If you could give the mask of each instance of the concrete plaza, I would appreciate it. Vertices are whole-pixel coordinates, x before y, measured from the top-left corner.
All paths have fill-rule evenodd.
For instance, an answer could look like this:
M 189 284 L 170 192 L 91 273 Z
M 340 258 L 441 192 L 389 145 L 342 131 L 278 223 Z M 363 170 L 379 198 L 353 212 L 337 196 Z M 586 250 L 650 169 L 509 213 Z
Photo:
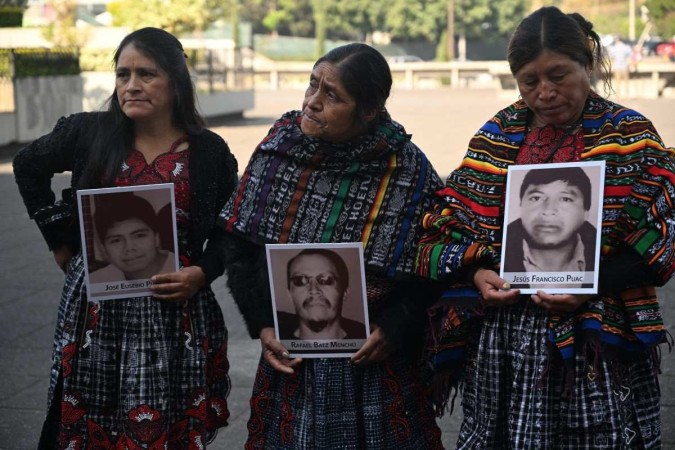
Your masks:
M 0 199 L 3 220 L 0 226 L 0 277 L 2 289 L 0 296 L 0 371 L 2 378 L 0 385 L 0 449 L 22 450 L 35 448 L 45 411 L 53 331 L 63 278 L 36 227 L 28 218 L 15 185 L 10 162 L 15 147 L 0 149 L 0 188 L 5 194 Z M 394 119 L 402 123 L 413 136 L 413 140 L 425 151 L 441 175 L 445 176 L 458 164 L 469 139 L 476 129 L 495 112 L 510 101 L 493 90 L 394 90 L 388 107 Z M 229 399 L 230 426 L 222 430 L 210 449 L 241 449 L 246 437 L 246 421 L 248 417 L 248 401 L 259 354 L 259 342 L 249 338 L 234 304 L 221 278 L 214 282 L 214 289 L 223 309 L 229 331 L 229 359 L 231 367 L 232 392 Z M 242 118 L 212 121 L 212 128 L 226 139 L 238 159 L 241 172 L 255 146 L 282 112 L 301 107 L 303 91 L 256 91 L 256 107 Z M 663 448 L 675 448 L 675 355 L 663 347 L 662 402 Z M 675 131 L 672 115 L 675 110 L 675 99 L 626 99 L 625 104 L 638 110 L 652 120 L 667 144 L 675 146 Z M 669 331 L 675 335 L 675 282 L 671 282 L 659 291 Z M 439 419 L 446 447 L 453 448 L 462 411 L 457 407 L 455 414 Z M 68 184 L 67 176 L 58 175 L 53 180 L 55 193 Z

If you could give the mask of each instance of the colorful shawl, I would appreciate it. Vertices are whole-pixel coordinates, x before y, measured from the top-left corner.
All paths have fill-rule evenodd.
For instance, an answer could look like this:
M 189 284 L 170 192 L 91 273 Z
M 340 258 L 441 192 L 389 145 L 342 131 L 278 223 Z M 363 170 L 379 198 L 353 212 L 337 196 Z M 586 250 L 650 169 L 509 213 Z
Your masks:
M 675 216 L 673 205 L 675 194 L 675 151 L 665 147 L 650 121 L 637 112 L 605 100 L 591 92 L 586 103 L 582 118 L 584 149 L 580 156 L 582 161 L 606 160 L 602 237 L 602 256 L 615 254 L 623 247 L 630 247 L 640 254 L 662 285 L 671 278 L 675 265 Z M 529 111 L 522 99 L 501 111 L 483 126 L 472 139 L 462 163 L 447 179 L 445 188 L 437 192 L 437 205 L 422 219 L 425 232 L 418 249 L 417 273 L 433 279 L 448 279 L 462 275 L 471 265 L 499 269 L 507 167 L 514 163 L 525 134 Z M 599 297 L 589 302 L 573 314 L 562 316 L 551 315 L 550 339 L 565 361 L 574 355 L 575 338 L 594 337 L 602 352 L 625 356 L 652 349 L 664 340 L 664 328 L 654 286 L 625 290 L 615 298 Z M 458 375 L 470 331 L 476 328 L 470 324 L 480 315 L 475 288 L 460 287 L 446 291 L 443 300 L 429 312 L 432 328 L 430 355 L 431 368 L 438 374 L 451 371 Z M 461 300 L 473 303 L 473 307 L 456 307 Z
M 375 130 L 348 143 L 335 144 L 305 136 L 300 129 L 301 113 L 293 111 L 282 116 L 255 150 L 243 175 L 237 192 L 229 200 L 220 215 L 220 223 L 228 230 L 257 243 L 363 242 L 366 268 L 380 275 L 395 277 L 412 273 L 422 217 L 434 192 L 442 186 L 442 182 L 422 151 L 412 143 L 402 126 L 386 117 L 377 124 Z

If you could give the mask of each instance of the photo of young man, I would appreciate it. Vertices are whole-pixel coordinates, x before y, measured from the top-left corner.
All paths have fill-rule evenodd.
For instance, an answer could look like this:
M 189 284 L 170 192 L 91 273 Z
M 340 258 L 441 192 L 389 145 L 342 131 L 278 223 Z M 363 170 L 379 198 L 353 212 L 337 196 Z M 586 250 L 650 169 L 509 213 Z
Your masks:
M 157 274 L 177 272 L 179 266 L 176 254 L 177 244 L 176 225 L 173 212 L 174 206 L 173 184 L 166 183 L 127 187 L 119 187 L 81 190 L 77 192 L 82 245 L 87 277 L 87 294 L 92 301 L 151 295 L 152 277 Z
M 596 253 L 598 249 L 598 225 L 589 221 L 594 201 L 594 192 L 591 180 L 584 169 L 576 165 L 560 165 L 551 168 L 533 168 L 526 172 L 518 189 L 519 218 L 511 221 L 507 227 L 504 247 L 503 270 L 504 274 L 516 274 L 510 279 L 512 287 L 551 288 L 593 288 L 593 277 L 588 275 L 596 271 Z
M 110 264 L 90 273 L 90 283 L 101 283 L 113 281 L 148 279 L 155 274 L 174 271 L 174 253 L 161 249 L 161 238 L 157 221 L 157 215 L 152 204 L 147 200 L 130 192 L 107 194 L 104 207 L 103 203 L 94 213 L 94 222 L 104 258 Z

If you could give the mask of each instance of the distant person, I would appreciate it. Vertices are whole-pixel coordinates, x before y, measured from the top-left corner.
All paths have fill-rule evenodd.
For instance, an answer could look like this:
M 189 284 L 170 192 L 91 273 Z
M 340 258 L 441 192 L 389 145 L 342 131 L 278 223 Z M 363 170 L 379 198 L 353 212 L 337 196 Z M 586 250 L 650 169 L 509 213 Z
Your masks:
M 615 86 L 617 94 L 621 97 L 628 97 L 630 94 L 630 86 L 629 84 L 631 59 L 633 54 L 633 50 L 620 36 L 614 36 L 612 44 L 608 45 L 607 52 L 611 62 L 611 70 L 613 83 Z
M 94 224 L 108 265 L 90 273 L 90 283 L 99 283 L 126 280 L 148 279 L 157 274 L 175 271 L 174 253 L 162 249 L 158 218 L 151 203 L 140 196 L 125 192 L 104 194 L 105 202 L 97 207 L 94 216 Z
M 597 234 L 596 228 L 588 222 L 592 191 L 590 180 L 584 170 L 578 167 L 557 168 L 553 169 L 535 169 L 527 171 L 519 190 L 521 216 L 508 225 L 504 268 L 504 272 L 581 272 L 594 270 L 595 253 Z M 558 286 L 548 285 L 546 287 L 579 287 L 566 284 Z
M 300 109 L 282 114 L 253 153 L 235 194 L 228 200 L 219 219 L 230 235 L 223 249 L 228 258 L 227 283 L 253 337 L 261 340 L 261 356 L 250 402 L 247 448 L 280 449 L 437 449 L 442 447 L 440 431 L 433 416 L 429 397 L 418 371 L 427 316 L 424 310 L 433 297 L 426 281 L 412 277 L 414 251 L 422 216 L 434 191 L 442 184 L 430 162 L 402 126 L 391 118 L 385 106 L 392 84 L 391 70 L 383 56 L 367 44 L 351 43 L 331 50 L 314 63 Z M 356 354 L 342 358 L 289 358 L 289 351 L 276 337 L 264 244 L 325 243 L 362 242 L 371 333 Z M 334 283 L 325 273 L 301 272 L 296 264 L 298 288 Z M 322 328 L 324 319 L 335 330 L 335 310 L 318 309 L 302 314 Z M 313 333 L 309 324 L 302 335 Z
M 665 146 L 651 122 L 638 112 L 612 102 L 591 90 L 591 75 L 596 69 L 612 91 L 602 44 L 591 23 L 578 13 L 566 14 L 556 7 L 541 7 L 519 22 L 508 44 L 507 59 L 521 97 L 492 116 L 475 134 L 459 167 L 449 175 L 433 209 L 424 218 L 425 233 L 418 248 L 418 274 L 446 282 L 446 293 L 434 308 L 428 366 L 433 368 L 433 386 L 444 391 L 449 399 L 453 389 L 461 387 L 463 416 L 456 447 L 460 449 L 530 448 L 537 449 L 657 449 L 661 444 L 659 373 L 659 345 L 667 340 L 655 287 L 669 282 L 675 270 L 675 211 L 672 198 L 675 191 L 675 150 Z M 605 160 L 604 195 L 600 219 L 602 241 L 597 295 L 537 293 L 525 296 L 499 276 L 508 167 L 515 165 L 577 162 Z M 554 244 L 553 234 L 543 227 L 537 241 L 539 246 Z M 573 223 L 582 222 L 585 206 L 569 211 Z
M 173 35 L 157 28 L 141 28 L 125 36 L 114 53 L 115 82 L 105 111 L 75 114 L 59 119 L 53 130 L 22 149 L 14 159 L 14 175 L 30 217 L 36 221 L 59 267 L 66 273 L 55 334 L 48 411 L 38 448 L 199 448 L 214 439 L 218 429 L 228 424 L 227 396 L 230 390 L 227 354 L 227 328 L 210 283 L 224 272 L 224 256 L 220 249 L 224 234 L 215 221 L 237 181 L 237 164 L 223 138 L 207 130 L 196 108 L 196 97 L 183 46 Z M 88 303 L 75 192 L 82 189 L 167 183 L 174 183 L 180 270 L 152 275 L 152 295 Z M 71 172 L 69 189 L 58 202 L 50 184 L 54 173 Z M 139 267 L 118 260 L 117 264 L 131 277 L 150 275 Z M 129 229 L 118 226 L 114 239 L 129 237 Z M 158 241 L 150 234 L 143 234 L 145 244 L 155 247 Z M 108 251 L 113 258 L 115 243 L 108 243 Z M 124 224 L 139 225 L 140 221 L 128 221 Z
M 291 314 L 281 311 L 277 311 L 280 339 L 320 340 L 325 339 L 335 340 L 342 339 L 366 339 L 365 324 L 342 317 L 343 305 L 349 293 L 349 271 L 342 257 L 336 252 L 326 249 L 305 249 L 287 262 L 287 284 L 289 296 L 294 306 L 296 314 Z

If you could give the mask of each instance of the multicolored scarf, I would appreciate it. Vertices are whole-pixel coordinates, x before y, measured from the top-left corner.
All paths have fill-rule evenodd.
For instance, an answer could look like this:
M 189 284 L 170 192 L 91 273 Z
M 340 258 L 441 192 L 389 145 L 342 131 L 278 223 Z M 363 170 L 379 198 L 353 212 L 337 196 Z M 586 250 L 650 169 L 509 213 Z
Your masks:
M 259 244 L 273 243 L 363 242 L 366 269 L 379 275 L 397 277 L 412 273 L 422 216 L 434 192 L 442 186 L 442 182 L 426 157 L 411 141 L 402 126 L 386 117 L 378 123 L 373 131 L 348 143 L 335 144 L 304 135 L 300 130 L 301 112 L 293 111 L 282 116 L 255 150 L 243 175 L 237 192 L 229 200 L 220 215 L 220 223 L 228 230 Z
M 675 266 L 675 150 L 665 147 L 653 126 L 644 116 L 591 93 L 586 103 L 582 118 L 584 148 L 579 156 L 582 161 L 603 160 L 607 162 L 602 227 L 602 255 L 606 257 L 628 247 L 640 254 L 662 285 L 672 277 Z M 457 279 L 472 266 L 499 267 L 504 210 L 504 199 L 507 167 L 515 162 L 525 135 L 529 111 L 522 99 L 501 111 L 481 128 L 470 142 L 466 155 L 459 168 L 448 177 L 445 188 L 438 192 L 438 201 L 433 211 L 423 217 L 425 233 L 418 250 L 417 273 L 433 279 Z M 647 286 L 624 291 L 614 297 L 599 297 L 587 303 L 575 313 L 563 316 L 552 315 L 550 319 L 550 341 L 565 361 L 574 356 L 575 340 L 590 344 L 603 353 L 626 357 L 647 351 L 663 341 L 665 332 L 654 286 Z M 430 342 L 430 367 L 438 374 L 452 372 L 453 380 L 444 382 L 450 386 L 454 384 L 464 357 L 469 331 L 477 329 L 470 324 L 481 316 L 477 292 L 469 286 L 459 286 L 446 292 L 443 299 L 430 312 L 432 331 Z M 455 306 L 462 302 L 473 306 Z

